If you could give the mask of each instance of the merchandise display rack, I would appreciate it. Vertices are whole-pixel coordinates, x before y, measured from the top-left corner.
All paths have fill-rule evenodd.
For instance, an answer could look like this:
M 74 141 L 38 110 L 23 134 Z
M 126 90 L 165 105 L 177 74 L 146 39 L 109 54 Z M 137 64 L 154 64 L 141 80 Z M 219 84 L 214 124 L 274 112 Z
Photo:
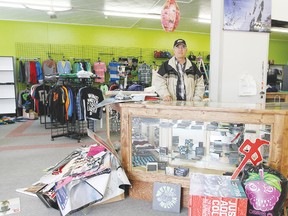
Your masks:
M 94 124 L 93 120 L 87 119 L 87 121 L 77 121 L 73 123 L 72 122 L 68 122 L 63 125 L 58 122 L 52 120 L 51 123 L 51 140 L 54 141 L 54 138 L 61 137 L 63 137 L 64 136 L 69 138 L 78 140 L 78 142 L 80 142 L 82 137 L 84 137 L 87 133 L 87 128 L 92 129 Z
M 52 114 L 50 114 L 50 118 L 51 138 L 53 142 L 54 138 L 61 137 L 65 136 L 73 139 L 77 139 L 79 143 L 80 142 L 82 137 L 86 135 L 87 133 L 87 128 L 88 128 L 94 131 L 94 120 L 90 119 L 83 120 L 79 120 L 74 116 L 74 120 L 67 120 L 66 123 L 62 124 L 60 122 L 56 121 Z M 58 81 L 57 82 L 58 85 L 63 85 L 67 84 L 72 85 L 75 87 L 80 88 L 86 86 L 92 85 L 93 82 L 91 78 L 85 78 L 59 77 Z M 76 116 L 76 111 L 72 114 Z M 48 123 L 46 119 L 45 124 L 45 125 Z
M 45 129 L 51 129 L 51 122 L 48 117 L 49 117 L 49 114 L 45 113 L 43 115 L 39 115 L 39 118 L 40 124 L 44 124 L 45 125 Z M 46 106 L 47 108 L 47 105 Z
M 49 111 L 49 107 L 47 99 L 47 95 L 45 93 L 43 96 L 45 102 L 42 116 L 40 113 L 39 118 L 40 124 L 44 124 L 45 125 L 45 129 L 51 129 L 51 121 Z M 47 85 L 52 86 L 56 84 L 56 82 L 55 81 L 45 80 L 45 78 L 43 81 L 43 85 Z

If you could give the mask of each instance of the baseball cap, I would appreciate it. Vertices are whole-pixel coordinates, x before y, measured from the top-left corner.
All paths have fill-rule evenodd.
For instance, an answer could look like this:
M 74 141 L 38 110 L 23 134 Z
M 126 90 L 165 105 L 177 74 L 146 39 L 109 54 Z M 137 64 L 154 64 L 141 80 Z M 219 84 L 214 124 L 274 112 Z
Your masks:
M 177 39 L 174 43 L 174 46 L 173 47 L 177 46 L 176 47 L 180 44 L 182 44 L 186 46 L 187 46 L 185 40 L 181 39 Z

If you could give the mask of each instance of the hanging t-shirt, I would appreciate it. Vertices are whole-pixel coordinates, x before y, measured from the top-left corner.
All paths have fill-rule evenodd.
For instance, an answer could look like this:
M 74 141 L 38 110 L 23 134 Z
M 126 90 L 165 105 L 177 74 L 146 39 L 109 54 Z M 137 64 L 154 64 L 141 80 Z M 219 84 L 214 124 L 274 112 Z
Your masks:
M 118 72 L 120 77 L 122 77 L 126 76 L 126 71 L 125 70 L 126 66 L 124 65 L 119 65 L 118 68 Z
M 46 60 L 42 63 L 42 65 L 43 75 L 46 76 L 51 76 L 56 74 L 57 72 L 56 67 L 57 69 L 56 62 L 54 60 L 50 59 Z
M 26 61 L 24 66 L 25 72 L 25 77 L 26 77 L 25 81 L 26 83 L 30 83 L 30 62 L 28 61 Z
M 96 62 L 95 62 L 93 66 L 93 68 L 97 77 L 95 80 L 95 82 L 102 83 L 106 82 L 105 81 L 105 73 L 107 70 L 106 64 L 103 62 L 98 62 L 100 61 Z
M 50 86 L 44 85 L 38 85 L 34 90 L 32 95 L 35 100 L 35 106 L 37 103 L 37 109 L 35 111 L 40 115 L 42 115 L 47 112 L 44 111 L 44 108 L 45 110 L 48 94 L 48 93 L 50 90 Z
M 52 121 L 60 122 L 60 124 L 65 124 L 66 121 L 65 116 L 65 93 L 62 87 L 60 86 L 55 86 L 54 88 L 50 90 L 48 97 L 49 99 L 49 103 L 51 118 Z
M 83 106 L 81 106 L 84 112 L 84 119 L 88 118 L 95 119 L 100 119 L 102 118 L 101 114 L 102 114 L 101 110 L 103 109 L 99 108 L 96 108 L 96 105 L 102 101 L 104 100 L 104 98 L 101 90 L 97 88 L 89 87 L 84 87 L 86 88 L 81 88 L 80 97 L 81 99 L 80 104 L 83 104 Z
M 29 83 L 33 84 L 37 84 L 38 82 L 37 77 L 37 73 L 36 62 L 32 61 L 30 61 L 30 81 Z
M 110 83 L 117 82 L 118 82 L 120 78 L 119 76 L 118 67 L 120 64 L 117 62 L 112 62 L 114 61 L 110 62 L 108 66 L 110 77 Z
M 19 80 L 21 83 L 25 83 L 26 81 L 25 66 L 25 62 L 24 62 L 20 60 L 19 63 Z
M 139 81 L 144 84 L 149 85 L 151 84 L 152 78 L 152 71 L 150 66 L 145 63 L 144 63 L 139 66 L 138 71 Z

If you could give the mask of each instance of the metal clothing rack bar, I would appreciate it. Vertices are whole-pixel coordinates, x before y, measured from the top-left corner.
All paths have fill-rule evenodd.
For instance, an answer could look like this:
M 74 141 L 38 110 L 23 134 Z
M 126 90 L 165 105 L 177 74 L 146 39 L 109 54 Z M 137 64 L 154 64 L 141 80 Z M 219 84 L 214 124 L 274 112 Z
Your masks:
M 20 61 L 23 60 L 27 60 L 25 61 L 30 60 L 37 61 L 41 59 L 40 57 L 30 58 L 32 57 L 19 57 L 21 58 L 17 58 L 15 59 Z
M 73 61 L 90 61 L 92 59 L 88 58 L 73 58 Z
M 47 53 L 48 56 L 53 55 L 57 55 L 64 56 L 64 53 L 50 52 Z

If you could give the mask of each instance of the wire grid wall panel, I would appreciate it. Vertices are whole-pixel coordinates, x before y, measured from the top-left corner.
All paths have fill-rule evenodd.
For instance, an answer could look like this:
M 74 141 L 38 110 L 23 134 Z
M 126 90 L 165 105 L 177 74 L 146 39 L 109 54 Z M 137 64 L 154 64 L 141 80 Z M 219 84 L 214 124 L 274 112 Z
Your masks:
M 41 62 L 48 58 L 49 44 L 35 43 L 16 43 L 15 45 L 16 55 L 17 59 L 32 59 L 39 58 Z
M 144 62 L 150 65 L 154 64 L 154 62 L 159 65 L 163 63 L 167 59 L 163 58 L 158 59 L 154 58 L 154 51 L 169 51 L 173 56 L 173 50 L 169 49 L 163 50 L 155 48 L 146 48 L 124 47 L 95 46 L 91 45 L 84 45 L 62 44 L 54 44 L 32 43 L 16 43 L 16 56 L 18 59 L 23 58 L 23 59 L 28 58 L 30 59 L 39 58 L 39 61 L 42 62 L 50 57 L 54 59 L 55 61 L 64 59 L 72 62 L 76 59 L 88 59 L 93 62 L 100 60 L 104 62 L 108 63 L 112 60 L 118 61 L 119 57 L 132 58 L 137 58 L 139 62 Z M 208 51 L 191 51 L 187 54 L 192 53 L 197 56 L 201 55 L 205 63 L 207 61 Z
M 148 49 L 136 48 L 118 47 L 98 46 L 82 45 L 60 44 L 50 44 L 28 43 L 16 43 L 16 58 L 40 58 L 40 63 L 50 57 L 56 61 L 64 58 L 72 62 L 76 59 L 88 59 L 92 62 L 100 60 L 107 63 L 114 59 L 117 61 L 119 57 L 136 58 L 141 61 L 146 61 L 145 58 L 147 59 L 147 63 L 152 62 L 153 56 L 153 52 Z

